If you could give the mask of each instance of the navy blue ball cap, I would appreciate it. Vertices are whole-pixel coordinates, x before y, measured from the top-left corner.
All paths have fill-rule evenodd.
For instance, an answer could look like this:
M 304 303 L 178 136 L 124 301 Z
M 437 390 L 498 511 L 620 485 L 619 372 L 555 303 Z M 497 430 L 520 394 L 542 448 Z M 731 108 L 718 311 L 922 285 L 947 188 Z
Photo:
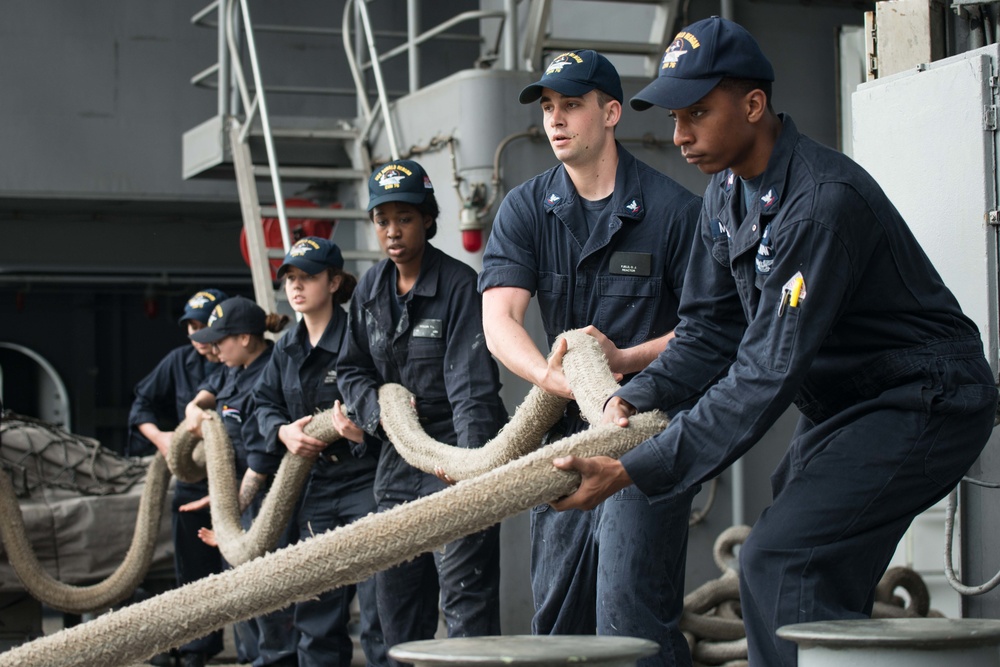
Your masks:
M 621 103 L 624 99 L 620 77 L 614 65 L 604 56 L 592 50 L 580 50 L 561 54 L 551 61 L 540 80 L 524 88 L 519 95 L 519 103 L 526 104 L 537 101 L 541 96 L 544 88 L 548 88 L 566 96 L 577 97 L 596 89 L 609 95 Z
M 752 35 L 739 24 L 716 16 L 695 23 L 680 31 L 665 51 L 657 78 L 629 100 L 631 108 L 640 111 L 656 106 L 676 110 L 689 107 L 705 96 L 724 78 L 774 81 L 773 67 Z
M 211 314 L 207 322 L 207 326 L 189 335 L 190 340 L 200 343 L 215 343 L 230 335 L 244 334 L 263 335 L 266 329 L 266 313 L 253 301 L 243 296 L 237 296 L 221 302 L 211 309 Z
M 387 202 L 401 202 L 416 205 L 422 204 L 426 199 L 428 194 L 432 194 L 434 190 L 430 179 L 421 165 L 413 160 L 398 160 L 384 165 L 373 172 L 370 176 L 368 185 L 369 195 L 368 211 L 372 211 L 375 207 Z
M 290 248 L 277 272 L 277 278 L 281 279 L 288 268 L 293 266 L 298 268 L 310 275 L 314 275 L 328 268 L 342 269 L 344 264 L 342 253 L 338 246 L 330 240 L 319 237 L 308 236 L 299 240 Z
M 211 288 L 199 291 L 195 294 L 186 302 L 183 313 L 179 319 L 178 324 L 185 327 L 188 320 L 195 320 L 203 324 L 207 323 L 211 313 L 212 308 L 217 304 L 227 299 L 227 295 L 220 290 Z

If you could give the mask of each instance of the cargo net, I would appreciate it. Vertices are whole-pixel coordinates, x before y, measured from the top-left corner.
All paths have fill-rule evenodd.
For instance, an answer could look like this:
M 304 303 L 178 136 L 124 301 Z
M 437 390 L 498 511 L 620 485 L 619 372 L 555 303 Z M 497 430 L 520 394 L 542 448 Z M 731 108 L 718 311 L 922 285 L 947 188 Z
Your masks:
M 69 433 L 47 422 L 5 410 L 0 421 L 0 466 L 11 478 L 18 498 L 30 497 L 35 490 L 41 488 L 54 488 L 70 490 L 80 494 L 97 496 L 124 493 L 146 476 L 146 464 L 140 459 L 125 458 L 101 446 L 97 440 Z

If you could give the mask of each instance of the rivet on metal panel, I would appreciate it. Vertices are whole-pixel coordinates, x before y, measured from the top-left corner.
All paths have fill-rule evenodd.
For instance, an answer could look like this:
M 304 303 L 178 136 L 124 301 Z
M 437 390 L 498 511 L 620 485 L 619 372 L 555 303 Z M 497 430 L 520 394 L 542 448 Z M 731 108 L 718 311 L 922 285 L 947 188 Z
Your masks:
M 916 65 L 916 71 L 920 72 L 927 71 L 928 67 L 928 63 L 920 63 Z
M 994 226 L 1000 226 L 1000 211 L 996 210 L 991 210 L 987 212 L 987 220 L 989 225 Z

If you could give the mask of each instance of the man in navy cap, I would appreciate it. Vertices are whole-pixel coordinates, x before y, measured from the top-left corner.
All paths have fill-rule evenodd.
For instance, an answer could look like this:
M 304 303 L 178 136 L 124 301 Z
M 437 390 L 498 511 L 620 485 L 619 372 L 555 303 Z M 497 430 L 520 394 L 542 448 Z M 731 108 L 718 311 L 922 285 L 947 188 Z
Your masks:
M 694 407 L 675 416 L 666 430 L 616 461 L 603 457 L 557 460 L 557 467 L 579 470 L 585 478 L 579 490 L 557 506 L 564 508 L 589 507 L 623 487 L 634 483 L 656 503 L 666 502 L 719 473 L 750 448 L 794 401 L 802 415 L 787 453 L 772 476 L 773 504 L 761 514 L 740 554 L 741 605 L 748 636 L 750 665 L 772 667 L 796 665 L 796 645 L 775 636 L 779 627 L 797 622 L 869 617 L 877 585 L 912 518 L 945 495 L 975 460 L 991 432 L 998 396 L 976 326 L 964 314 L 900 216 L 873 179 L 848 158 L 799 134 L 790 116 L 774 113 L 769 102 L 773 69 L 750 34 L 736 24 L 714 16 L 683 29 L 666 52 L 658 78 L 630 101 L 637 110 L 656 105 L 669 110 L 675 122 L 674 141 L 688 161 L 713 177 L 707 189 L 674 339 L 663 354 L 607 403 L 604 420 L 624 426 L 636 411 L 671 409 L 701 395 Z
M 483 294 L 484 328 L 489 349 L 514 373 L 553 394 L 573 398 L 561 368 L 565 343 L 547 361 L 524 328 L 525 311 L 536 293 L 550 347 L 560 332 L 582 328 L 599 340 L 613 371 L 626 380 L 657 356 L 671 338 L 701 200 L 675 182 L 634 158 L 613 136 L 621 115 L 623 94 L 618 72 L 605 57 L 589 49 L 557 55 L 539 81 L 526 87 L 518 97 L 523 104 L 539 102 L 549 143 L 561 164 L 513 189 L 501 204 L 485 252 L 478 288 Z M 694 486 L 667 503 L 651 505 L 642 492 L 631 486 L 593 512 L 557 513 L 544 504 L 531 513 L 532 554 L 530 570 L 536 610 L 531 629 L 537 634 L 606 634 L 648 638 L 662 646 L 659 655 L 641 661 L 640 665 L 691 665 L 690 652 L 677 624 L 682 608 L 687 531 Z M 554 441 L 587 428 L 572 402 L 547 438 Z

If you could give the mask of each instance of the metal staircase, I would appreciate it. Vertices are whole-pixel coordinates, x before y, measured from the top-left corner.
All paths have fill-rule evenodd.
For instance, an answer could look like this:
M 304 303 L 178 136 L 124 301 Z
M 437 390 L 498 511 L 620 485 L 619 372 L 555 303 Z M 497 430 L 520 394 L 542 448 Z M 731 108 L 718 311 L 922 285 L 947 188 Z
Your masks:
M 456 40 L 486 42 L 482 25 L 477 35 L 448 33 L 457 24 L 499 18 L 495 45 L 479 57 L 476 65 L 531 70 L 552 50 L 587 47 L 611 53 L 645 56 L 648 70 L 654 74 L 674 22 L 678 0 L 630 0 L 619 3 L 651 8 L 652 16 L 648 39 L 637 41 L 600 40 L 558 37 L 552 34 L 553 17 L 572 4 L 597 5 L 590 1 L 529 0 L 522 63 L 517 63 L 516 31 L 503 29 L 505 25 L 517 25 L 517 0 L 503 0 L 504 10 L 475 10 L 458 13 L 432 28 L 418 33 L 420 0 L 406 0 L 406 33 L 383 31 L 378 36 L 403 42 L 380 54 L 367 9 L 372 0 L 343 0 L 340 28 L 253 22 L 249 0 L 215 0 L 192 17 L 193 25 L 215 29 L 218 34 L 218 61 L 191 79 L 196 86 L 217 88 L 217 115 L 185 133 L 183 141 L 184 178 L 236 178 L 256 301 L 268 312 L 288 311 L 282 289 L 275 290 L 270 260 L 283 257 L 295 240 L 289 221 L 301 218 L 335 220 L 338 228 L 368 219 L 364 206 L 367 201 L 367 177 L 373 167 L 368 145 L 376 134 L 392 160 L 418 153 L 418 148 L 399 149 L 390 100 L 420 89 L 420 47 L 431 41 Z M 265 83 L 258 38 L 267 35 L 324 40 L 326 50 L 337 36 L 342 39 L 346 64 L 340 77 L 346 84 L 348 71 L 354 86 L 328 87 Z M 337 98 L 342 113 L 276 114 L 268 107 L 273 98 L 295 96 Z M 363 228 L 355 228 L 349 238 L 336 237 L 345 257 L 360 275 L 368 262 L 381 258 Z M 383 78 L 383 64 L 402 55 L 407 59 L 408 90 L 389 90 Z M 285 198 L 301 195 L 302 189 L 324 192 L 342 208 L 287 208 Z M 266 218 L 278 219 L 282 248 L 268 248 L 263 223 Z M 257 3 L 255 10 L 284 16 L 279 5 Z M 278 78 L 273 70 L 267 78 Z
M 217 0 L 191 18 L 195 25 L 215 28 L 219 34 L 219 61 L 193 78 L 195 85 L 209 85 L 213 79 L 218 89 L 219 114 L 184 135 L 185 178 L 235 177 L 239 198 L 255 295 L 258 304 L 268 312 L 277 312 L 284 297 L 283 290 L 275 290 L 270 259 L 283 257 L 295 240 L 288 219 L 302 218 L 331 220 L 346 223 L 367 219 L 367 214 L 357 203 L 365 201 L 370 160 L 354 120 L 274 116 L 269 112 L 268 99 L 271 94 L 315 94 L 348 96 L 356 93 L 352 88 L 322 90 L 315 87 L 296 86 L 268 89 L 264 84 L 255 33 L 267 31 L 307 35 L 330 35 L 337 31 L 306 26 L 253 25 L 248 0 Z M 348 201 L 349 208 L 286 208 L 286 186 L 295 184 L 300 188 L 322 184 L 340 201 Z M 265 218 L 277 218 L 283 247 L 268 249 L 263 224 Z M 371 250 L 344 250 L 346 260 L 374 260 L 379 255 Z M 265 182 L 271 203 L 262 206 L 257 183 Z M 244 60 L 251 66 L 252 89 L 243 68 Z
M 297 180 L 352 183 L 357 188 L 363 187 L 369 172 L 362 168 L 344 168 L 291 166 L 274 168 L 254 164 L 250 144 L 242 135 L 245 127 L 238 119 L 230 117 L 229 140 L 250 259 L 252 280 L 258 304 L 268 312 L 276 312 L 284 291 L 274 288 L 270 260 L 284 255 L 293 242 L 288 220 L 297 218 L 343 220 L 367 220 L 367 213 L 359 208 L 288 208 L 282 198 L 275 198 L 275 205 L 261 206 L 257 188 L 257 179 L 264 177 L 272 178 L 272 187 L 280 191 L 282 181 Z M 262 224 L 265 218 L 277 218 L 282 235 L 282 249 L 268 249 Z M 342 131 L 344 136 L 335 139 L 355 148 L 356 153 L 362 151 L 357 132 L 351 129 Z M 345 259 L 376 259 L 378 254 L 373 251 L 344 251 Z M 287 129 L 272 130 L 272 139 L 287 138 Z M 358 158 L 359 167 L 367 163 L 367 158 Z M 312 139 L 321 138 L 311 133 Z M 276 176 L 278 185 L 273 184 Z
M 410 89 L 419 87 L 416 65 L 420 62 L 416 47 L 431 39 L 448 39 L 444 32 L 458 23 L 489 18 L 506 18 L 504 11 L 465 11 L 419 35 L 408 30 L 406 43 L 382 54 L 377 52 L 366 1 L 344 1 L 342 27 L 331 28 L 253 23 L 248 0 L 216 0 L 191 17 L 194 25 L 218 30 L 218 62 L 191 78 L 194 85 L 218 89 L 218 114 L 183 135 L 184 178 L 232 178 L 236 179 L 255 294 L 258 303 L 268 312 L 283 310 L 284 291 L 275 289 L 269 260 L 283 257 L 294 241 L 289 221 L 300 218 L 336 220 L 337 224 L 367 221 L 367 178 L 372 168 L 367 137 L 375 128 L 387 137 L 392 160 L 400 157 L 390 109 L 390 93 L 382 78 L 381 64 L 391 58 L 406 54 L 410 62 Z M 256 35 L 265 33 L 326 38 L 341 36 L 353 86 L 340 88 L 291 85 L 265 87 Z M 354 115 L 347 118 L 284 116 L 272 114 L 267 103 L 272 95 L 338 96 L 352 101 Z M 285 201 L 289 184 L 325 190 L 346 206 L 338 208 L 286 208 Z M 339 240 L 345 259 L 363 265 L 382 256 L 378 251 L 355 247 L 357 234 L 345 243 Z M 263 225 L 265 218 L 277 218 L 283 248 L 267 248 Z M 377 101 L 370 103 L 366 75 L 370 71 L 374 83 Z M 262 205 L 259 185 L 273 204 Z M 352 43 L 352 25 L 362 38 Z M 249 64 L 250 82 L 244 72 L 244 64 Z M 368 62 L 359 64 L 362 55 L 367 54 Z M 395 97 L 406 91 L 393 91 Z
M 629 5 L 648 8 L 647 33 L 636 40 L 583 39 L 578 35 L 559 36 L 552 29 L 553 19 L 563 11 L 572 11 L 571 6 L 585 4 L 577 0 L 530 0 L 523 52 L 524 63 L 527 69 L 532 70 L 542 67 L 548 60 L 546 54 L 582 48 L 594 49 L 606 55 L 613 54 L 640 56 L 644 57 L 646 73 L 655 77 L 668 42 L 673 34 L 673 25 L 677 16 L 679 0 L 604 0 L 604 5 L 613 4 Z

